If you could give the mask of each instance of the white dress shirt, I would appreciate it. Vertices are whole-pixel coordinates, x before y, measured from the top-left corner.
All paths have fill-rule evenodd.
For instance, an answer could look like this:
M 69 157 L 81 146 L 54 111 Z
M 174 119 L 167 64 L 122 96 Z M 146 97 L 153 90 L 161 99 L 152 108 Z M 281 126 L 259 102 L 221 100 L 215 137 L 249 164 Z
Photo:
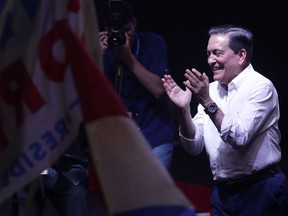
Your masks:
M 277 92 L 272 82 L 254 70 L 251 64 L 228 84 L 228 92 L 216 81 L 210 83 L 209 89 L 212 100 L 217 104 L 224 114 L 224 118 L 221 127 L 221 132 L 219 133 L 209 116 L 204 111 L 204 107 L 199 104 L 197 114 L 192 118 L 196 128 L 195 139 L 187 139 L 180 133 L 181 142 L 184 147 L 190 154 L 195 155 L 199 154 L 205 147 L 209 159 L 214 180 L 219 180 L 236 179 L 260 170 L 280 161 L 281 157 L 281 151 L 279 146 L 281 135 L 278 127 L 278 123 L 280 115 L 278 97 Z

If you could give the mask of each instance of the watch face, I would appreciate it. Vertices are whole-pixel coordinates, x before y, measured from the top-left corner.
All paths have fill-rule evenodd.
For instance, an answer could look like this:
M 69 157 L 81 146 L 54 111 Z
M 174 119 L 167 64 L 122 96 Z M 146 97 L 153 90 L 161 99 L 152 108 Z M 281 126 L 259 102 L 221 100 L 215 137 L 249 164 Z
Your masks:
M 215 104 L 210 104 L 209 108 L 208 106 L 208 111 L 211 113 L 215 113 L 217 109 L 217 105 Z
M 218 107 L 216 103 L 211 103 L 211 105 L 210 103 L 204 111 L 208 114 L 212 114 L 216 113 L 216 112 L 218 108 Z

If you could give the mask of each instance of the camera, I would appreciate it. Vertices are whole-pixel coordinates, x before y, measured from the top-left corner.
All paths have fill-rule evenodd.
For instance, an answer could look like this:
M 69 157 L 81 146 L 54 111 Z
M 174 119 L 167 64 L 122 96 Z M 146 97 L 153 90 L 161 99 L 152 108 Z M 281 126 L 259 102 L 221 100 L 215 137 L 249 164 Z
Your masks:
M 122 0 L 109 0 L 109 7 L 108 14 L 109 12 L 108 23 L 108 46 L 112 48 L 114 48 L 122 46 L 126 43 L 126 39 L 125 32 L 121 31 L 121 28 L 124 23 L 125 25 L 125 15 L 124 4 Z
M 112 48 L 114 48 L 122 46 L 126 43 L 126 40 L 125 33 L 120 30 L 120 29 L 113 27 L 114 28 L 110 28 L 108 32 L 108 46 Z

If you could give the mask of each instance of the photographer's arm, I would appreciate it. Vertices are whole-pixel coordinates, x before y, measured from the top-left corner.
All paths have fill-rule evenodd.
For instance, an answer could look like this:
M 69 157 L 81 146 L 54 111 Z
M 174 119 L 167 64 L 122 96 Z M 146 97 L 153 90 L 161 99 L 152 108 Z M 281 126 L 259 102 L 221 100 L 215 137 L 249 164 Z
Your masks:
M 134 55 L 132 55 L 126 60 L 126 64 L 135 75 L 143 86 L 157 98 L 159 98 L 164 92 L 165 91 L 162 84 L 161 78 L 157 75 L 151 72 L 144 67 L 137 59 Z
M 142 64 L 141 64 L 131 51 L 130 44 L 129 40 L 127 40 L 126 44 L 123 46 L 116 48 L 115 49 L 116 52 L 118 56 L 127 66 L 135 75 L 142 85 L 157 98 L 159 98 L 165 91 L 162 84 L 161 77 L 155 74 L 150 71 Z

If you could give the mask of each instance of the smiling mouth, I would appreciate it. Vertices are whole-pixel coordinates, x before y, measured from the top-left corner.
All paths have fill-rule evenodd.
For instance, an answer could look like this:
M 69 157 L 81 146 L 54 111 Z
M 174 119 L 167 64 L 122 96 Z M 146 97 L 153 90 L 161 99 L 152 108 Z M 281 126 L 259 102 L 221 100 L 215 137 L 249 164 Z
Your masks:
M 223 69 L 218 67 L 213 67 L 212 70 L 213 72 Z

